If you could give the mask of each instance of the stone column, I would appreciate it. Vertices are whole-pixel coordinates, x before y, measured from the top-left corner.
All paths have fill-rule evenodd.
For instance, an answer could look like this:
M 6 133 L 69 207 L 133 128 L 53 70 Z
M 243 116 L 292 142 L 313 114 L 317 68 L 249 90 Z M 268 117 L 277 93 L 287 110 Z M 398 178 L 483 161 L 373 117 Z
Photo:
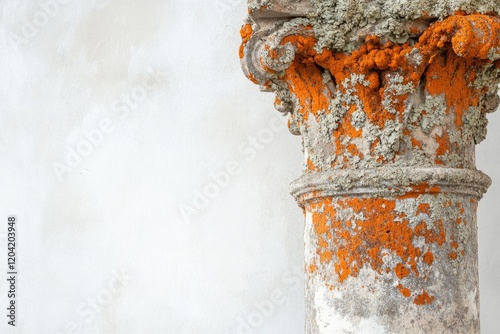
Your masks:
M 306 304 L 306 333 L 342 333 L 371 334 L 438 333 L 463 334 L 480 333 L 477 225 L 476 214 L 478 202 L 492 181 L 475 167 L 475 145 L 486 139 L 487 113 L 495 111 L 499 103 L 497 92 L 500 76 L 500 24 L 497 1 L 353 0 L 251 0 L 249 4 L 249 18 L 242 30 L 243 43 L 239 52 L 246 76 L 264 90 L 276 92 L 276 109 L 288 116 L 291 133 L 302 136 L 305 161 L 305 174 L 291 185 L 292 193 L 305 212 Z

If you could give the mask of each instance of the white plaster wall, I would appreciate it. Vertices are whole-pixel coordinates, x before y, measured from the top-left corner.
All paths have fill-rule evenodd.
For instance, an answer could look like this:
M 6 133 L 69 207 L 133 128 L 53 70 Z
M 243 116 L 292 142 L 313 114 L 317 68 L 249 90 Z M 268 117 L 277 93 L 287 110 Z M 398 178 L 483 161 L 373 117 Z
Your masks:
M 240 40 L 238 30 L 246 15 L 245 0 L 64 0 L 61 5 L 41 9 L 50 0 L 30 1 L 3 0 L 0 5 L 0 223 L 0 268 L 6 268 L 6 216 L 18 216 L 19 273 L 18 325 L 15 330 L 6 326 L 6 317 L 0 311 L 0 333 L 119 333 L 216 334 L 257 333 L 303 334 L 303 297 L 301 272 L 303 257 L 302 214 L 288 192 L 288 184 L 301 174 L 300 140 L 276 122 L 272 94 L 262 94 L 240 71 L 237 53 Z M 478 148 L 478 165 L 497 181 L 480 206 L 480 251 L 483 334 L 497 334 L 500 309 L 500 204 L 500 115 L 492 115 L 489 140 Z M 236 172 L 202 208 L 185 220 L 181 214 L 182 205 L 192 206 L 198 192 L 212 181 L 212 173 L 221 173 L 238 162 Z M 87 156 L 69 161 L 72 166 L 62 169 L 70 151 L 86 149 Z M 5 310 L 7 284 L 0 278 L 0 309 Z M 258 150 L 250 150 L 249 139 L 260 135 Z M 85 133 L 93 133 L 95 144 L 87 145 Z M 108 133 L 99 136 L 103 123 Z M 114 283 L 117 275 L 123 283 Z

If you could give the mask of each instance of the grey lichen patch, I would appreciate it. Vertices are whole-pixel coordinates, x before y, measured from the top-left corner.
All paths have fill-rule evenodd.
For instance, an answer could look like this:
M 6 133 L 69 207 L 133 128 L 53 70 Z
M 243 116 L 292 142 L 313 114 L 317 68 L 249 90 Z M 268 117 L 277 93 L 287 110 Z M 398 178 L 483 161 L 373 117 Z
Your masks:
M 465 114 L 463 118 L 464 127 L 457 128 L 455 121 L 455 115 L 453 106 L 449 111 L 446 99 L 444 95 L 432 95 L 425 91 L 422 94 L 422 100 L 413 107 L 407 121 L 407 129 L 411 131 L 412 137 L 403 139 L 404 147 L 411 152 L 406 163 L 421 166 L 435 165 L 437 159 L 448 166 L 458 168 L 474 168 L 474 155 L 468 151 L 474 144 L 482 140 L 486 134 L 486 126 L 484 114 L 478 112 L 480 108 Z M 438 155 L 438 150 L 440 146 L 439 142 L 447 137 L 455 150 L 443 152 Z M 417 140 L 420 146 L 416 145 L 412 142 L 412 138 Z
M 271 57 L 268 50 L 262 48 L 260 55 L 259 55 L 262 62 L 264 64 L 268 67 L 276 71 L 280 71 L 284 70 L 289 67 L 289 64 L 291 64 L 295 58 L 295 51 L 294 47 L 291 43 L 287 43 L 283 45 L 278 45 L 274 47 L 273 51 L 276 53 L 277 57 Z
M 480 105 L 482 112 L 487 113 L 491 113 L 495 112 L 500 104 L 500 96 L 495 92 L 493 92 L 493 93 L 485 95 L 481 98 Z
M 458 224 L 458 232 L 456 236 L 452 240 L 452 247 L 451 251 L 448 255 L 450 259 L 454 274 L 458 274 L 458 271 L 461 270 L 462 265 L 467 261 L 467 257 L 466 253 L 467 247 L 471 239 L 472 229 L 470 225 L 464 222 Z
M 390 75 L 389 80 L 390 84 L 390 89 L 389 91 L 395 95 L 402 95 L 413 92 L 415 88 L 413 83 L 409 83 L 405 85 L 401 84 L 404 82 L 404 78 L 403 74 L 399 73 L 395 73 Z
M 329 108 L 329 117 L 325 120 L 329 129 L 333 130 L 337 130 L 344 117 L 348 111 L 348 107 L 344 101 L 343 96 L 339 94 L 331 101 Z M 332 132 L 327 135 L 331 136 Z
M 407 219 L 413 228 L 419 224 L 425 223 L 427 230 L 434 230 L 439 227 L 438 225 L 444 221 L 448 229 L 446 236 L 446 243 L 441 253 L 443 257 L 442 262 L 450 261 L 450 269 L 455 275 L 460 268 L 471 240 L 471 225 L 469 222 L 475 223 L 475 209 L 469 205 L 459 196 L 451 194 L 440 194 L 440 196 L 425 194 L 415 198 L 397 201 L 395 210 Z M 419 212 L 419 208 L 422 204 L 428 206 L 428 213 Z M 425 264 L 419 263 L 419 271 L 423 272 L 426 268 Z M 414 242 L 414 246 L 424 249 L 425 243 L 418 244 Z
M 378 0 L 312 0 L 315 8 L 315 13 L 311 15 L 311 22 L 316 36 L 319 40 L 317 47 L 318 53 L 324 48 L 340 51 L 350 51 L 358 47 L 365 37 L 369 35 L 374 35 L 384 38 L 388 38 L 398 43 L 405 43 L 411 36 L 411 22 L 425 22 L 429 24 L 434 20 L 442 19 L 460 10 L 469 13 L 482 13 L 497 12 L 500 4 L 499 0 L 435 0 L 396 0 L 392 1 Z
M 425 102 L 421 104 L 414 106 L 409 118 L 408 123 L 409 123 L 408 127 L 413 130 L 414 128 L 414 124 L 419 124 L 425 134 L 429 135 L 433 129 L 437 126 L 441 126 L 444 124 L 444 120 L 446 116 L 447 104 L 444 95 L 431 95 L 425 92 Z
M 327 70 L 325 70 L 322 75 L 323 77 L 323 84 L 331 83 L 331 84 L 335 83 L 333 81 L 333 77 L 329 71 Z
M 304 124 L 302 134 L 306 136 L 303 142 L 305 151 L 308 152 L 308 158 L 317 166 L 330 166 L 336 161 L 340 167 L 347 165 L 353 167 L 358 166 L 361 160 L 360 156 L 354 155 L 348 151 L 343 151 L 341 156 L 337 156 L 334 151 L 335 141 L 340 139 L 340 145 L 344 147 L 348 146 L 353 139 L 347 136 L 342 136 L 339 138 L 334 138 L 333 134 L 339 127 L 344 122 L 350 119 L 353 126 L 359 130 L 365 127 L 367 120 L 362 100 L 359 98 L 358 93 L 359 86 L 367 87 L 370 83 L 366 79 L 364 75 L 353 74 L 340 83 L 340 87 L 334 85 L 330 74 L 323 74 L 324 82 L 329 85 L 334 97 L 330 101 L 328 110 L 319 110 L 313 123 Z M 324 154 L 327 149 L 319 150 L 318 145 L 324 147 L 329 147 L 332 156 Z
M 305 123 L 303 119 L 301 121 L 300 131 L 302 135 L 303 150 L 307 161 L 310 160 L 316 168 L 323 169 L 327 169 L 335 162 L 337 158 L 335 150 L 331 144 L 332 136 L 334 127 L 338 126 L 336 122 L 332 119 L 332 114 L 323 110 L 319 114 L 318 118 L 310 117 Z M 306 173 L 314 171 L 305 169 Z
M 275 104 L 275 109 L 279 111 L 281 113 L 285 115 L 289 113 L 292 114 L 296 106 L 298 106 L 298 101 L 296 97 L 292 94 L 290 92 L 288 89 L 280 88 L 279 89 L 276 85 L 276 97 L 277 101 Z
M 460 155 L 455 152 L 448 152 L 444 154 L 439 158 L 445 163 L 445 164 L 459 168 L 460 167 L 466 167 L 464 163 L 464 157 Z M 471 167 L 469 163 L 467 167 Z
M 489 59 L 493 61 L 500 59 L 500 48 L 496 47 L 498 48 L 492 48 L 489 53 L 488 58 Z
M 422 202 L 415 199 L 411 198 L 403 201 L 397 201 L 396 204 L 395 211 L 398 213 L 403 214 L 405 218 L 409 221 L 410 226 L 413 228 L 419 224 L 423 220 L 429 217 L 422 217 L 423 214 L 418 214 L 418 205 Z
M 483 113 L 480 107 L 470 107 L 463 116 L 463 122 L 462 133 L 464 140 L 468 140 L 472 141 L 476 144 L 480 143 L 486 139 L 488 121 L 486 117 L 485 113 Z
M 369 142 L 373 143 L 377 139 L 379 139 L 379 144 L 375 148 L 375 152 L 379 155 L 384 157 L 385 159 L 390 160 L 394 159 L 396 153 L 399 151 L 401 139 L 403 134 L 403 129 L 404 129 L 402 124 L 393 120 L 387 120 L 383 129 L 375 125 L 371 124 L 368 126 L 369 132 Z
M 405 100 L 407 95 L 413 93 L 416 89 L 414 84 L 412 83 L 403 84 L 405 78 L 399 73 L 391 74 L 389 76 L 389 84 L 385 90 L 384 94 L 384 98 L 382 102 L 382 106 L 389 112 L 393 114 L 397 114 L 398 112 L 395 106 L 401 101 L 399 100 Z
M 338 89 L 336 93 L 336 97 L 332 100 L 330 106 L 330 110 L 333 114 L 337 115 L 338 118 L 342 119 L 351 107 L 349 106 L 355 106 L 355 111 L 359 112 L 363 112 L 364 108 L 363 103 L 357 94 L 357 85 L 369 86 L 369 82 L 366 80 L 364 75 L 352 74 L 350 78 L 347 79 L 341 83 L 343 90 Z
M 344 206 L 336 205 L 338 204 L 334 203 L 335 207 L 335 218 L 339 221 L 345 222 L 345 223 L 349 222 L 353 225 L 351 225 L 352 229 L 357 229 L 358 227 L 356 225 L 355 221 L 366 221 L 366 218 L 363 212 L 356 212 L 353 208 Z
M 337 129 L 340 122 L 343 116 L 344 115 L 339 116 L 335 115 L 331 112 L 327 112 L 324 110 L 319 110 L 318 113 L 320 128 L 319 132 L 320 134 L 320 140 L 326 143 L 330 142 L 333 132 Z
M 358 109 L 352 113 L 351 117 L 351 121 L 354 128 L 358 129 L 358 130 L 363 128 L 367 119 L 366 115 L 362 110 Z
M 251 0 L 249 1 L 248 2 L 248 7 L 250 11 L 256 11 L 264 9 L 272 9 L 272 7 L 274 4 L 274 2 L 270 0 Z
M 498 90 L 498 86 L 500 83 L 500 69 L 495 66 L 496 65 L 490 64 L 486 64 L 478 69 L 477 77 L 473 83 L 473 87 L 479 89 L 485 89 L 493 91 L 496 95 Z
M 352 105 L 356 105 L 356 112 L 363 113 L 363 104 L 360 98 L 356 95 L 357 90 L 356 86 L 360 84 L 365 86 L 370 84 L 365 79 L 364 75 L 352 74 L 350 78 L 341 83 L 343 89 L 341 90 L 337 88 L 335 92 L 335 97 L 330 101 L 329 112 L 330 115 L 327 121 L 329 128 L 336 130 L 342 121 Z

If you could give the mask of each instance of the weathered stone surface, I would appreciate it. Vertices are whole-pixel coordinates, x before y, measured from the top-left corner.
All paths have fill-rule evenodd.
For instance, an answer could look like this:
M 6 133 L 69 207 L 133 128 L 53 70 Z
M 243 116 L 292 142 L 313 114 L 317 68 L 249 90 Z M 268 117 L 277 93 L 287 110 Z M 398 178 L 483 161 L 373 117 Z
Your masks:
M 477 255 L 477 203 L 492 182 L 475 167 L 475 146 L 486 138 L 487 113 L 495 111 L 499 102 L 497 92 L 500 81 L 500 20 L 498 16 L 499 1 L 350 1 L 270 1 L 249 1 L 250 17 L 242 32 L 243 42 L 240 52 L 243 68 L 247 76 L 264 90 L 276 92 L 276 109 L 290 117 L 290 132 L 302 136 L 305 160 L 305 175 L 292 184 L 292 193 L 304 209 L 306 216 L 305 243 L 307 281 L 306 286 L 306 333 L 480 333 Z

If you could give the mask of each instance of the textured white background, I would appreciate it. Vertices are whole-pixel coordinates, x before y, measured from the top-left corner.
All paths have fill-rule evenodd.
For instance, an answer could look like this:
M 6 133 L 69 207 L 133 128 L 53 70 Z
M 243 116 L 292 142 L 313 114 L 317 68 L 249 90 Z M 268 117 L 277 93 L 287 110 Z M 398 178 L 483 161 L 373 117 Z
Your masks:
M 112 333 L 223 334 L 248 333 L 249 320 L 255 333 L 303 334 L 302 249 L 302 213 L 288 194 L 288 184 L 302 173 L 300 140 L 282 128 L 271 133 L 266 129 L 278 114 L 273 109 L 273 94 L 262 94 L 240 71 L 237 53 L 240 40 L 238 30 L 247 13 L 244 0 L 89 0 L 69 0 L 43 15 L 42 6 L 50 0 L 30 1 L 0 1 L 0 221 L 5 222 L 8 215 L 16 214 L 19 222 L 19 284 L 18 333 Z M 500 311 L 500 202 L 500 115 L 491 115 L 489 139 L 478 147 L 478 166 L 496 181 L 480 206 L 480 261 L 483 334 L 497 334 Z M 196 193 L 211 182 L 211 174 L 223 172 L 230 161 L 240 162 L 239 174 L 230 178 L 229 184 L 187 220 L 181 216 L 180 205 L 191 206 Z M 85 145 L 85 132 L 94 131 L 105 118 L 114 128 L 88 150 L 88 154 L 58 177 L 53 167 L 63 165 L 69 152 Z M 267 143 L 252 153 L 248 149 L 249 136 L 266 135 Z M 125 100 L 141 90 L 145 79 L 159 83 L 127 106 Z M 0 226 L 0 263 L 5 263 L 5 223 Z M 0 280 L 1 311 L 6 304 L 6 280 Z M 9 333 L 5 316 L 0 310 L 0 333 Z M 114 292 L 108 287 L 121 274 L 123 283 L 113 284 L 120 289 Z M 147 72 L 156 71 L 156 82 Z

